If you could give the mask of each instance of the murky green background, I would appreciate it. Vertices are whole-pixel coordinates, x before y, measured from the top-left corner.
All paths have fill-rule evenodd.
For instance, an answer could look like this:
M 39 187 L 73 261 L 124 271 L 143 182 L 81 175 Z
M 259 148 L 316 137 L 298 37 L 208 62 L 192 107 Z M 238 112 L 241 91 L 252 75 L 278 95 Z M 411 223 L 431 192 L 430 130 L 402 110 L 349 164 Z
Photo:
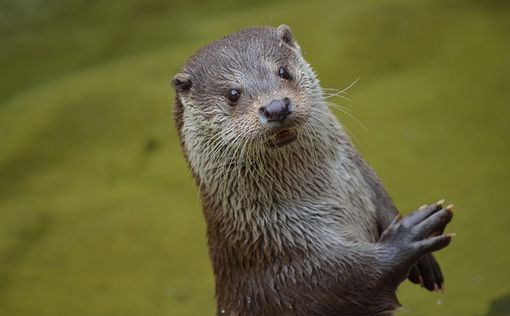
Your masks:
M 171 117 L 172 92 L 168 82 L 195 48 L 245 26 L 290 24 L 308 59 L 316 69 L 324 87 L 344 88 L 359 77 L 359 81 L 349 92 L 352 103 L 338 98 L 367 128 L 368 132 L 346 114 L 337 112 L 339 118 L 357 138 L 356 145 L 375 168 L 404 214 L 422 204 L 444 198 L 456 204 L 455 217 L 448 231 L 458 233 L 451 246 L 437 255 L 447 278 L 445 294 L 429 293 L 411 283 L 402 284 L 398 294 L 405 308 L 399 315 L 510 315 L 510 31 L 510 1 L 439 0 L 335 1 L 266 1 L 255 4 L 229 0 L 219 2 L 144 0 L 112 1 L 0 0 L 0 315 L 213 315 L 213 281 L 206 246 L 204 223 L 197 194 L 179 149 Z

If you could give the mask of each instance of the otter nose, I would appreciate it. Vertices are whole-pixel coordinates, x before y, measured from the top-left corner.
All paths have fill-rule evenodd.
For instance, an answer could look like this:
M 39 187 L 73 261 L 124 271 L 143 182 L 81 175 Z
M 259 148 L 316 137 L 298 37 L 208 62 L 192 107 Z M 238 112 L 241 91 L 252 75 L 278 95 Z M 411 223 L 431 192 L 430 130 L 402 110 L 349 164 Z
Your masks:
M 291 100 L 287 97 L 277 100 L 273 100 L 268 104 L 264 106 L 259 109 L 262 116 L 268 120 L 266 121 L 273 122 L 283 122 L 287 116 L 291 113 Z

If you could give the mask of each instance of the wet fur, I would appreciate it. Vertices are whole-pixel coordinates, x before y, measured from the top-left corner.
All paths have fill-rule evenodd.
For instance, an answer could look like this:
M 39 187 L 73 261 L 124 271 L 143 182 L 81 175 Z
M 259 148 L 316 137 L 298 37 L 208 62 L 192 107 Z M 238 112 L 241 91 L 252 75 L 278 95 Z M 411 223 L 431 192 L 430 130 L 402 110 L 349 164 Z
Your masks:
M 390 315 L 398 305 L 395 293 L 397 287 L 407 275 L 405 270 L 395 276 L 395 255 L 377 240 L 398 212 L 375 174 L 355 150 L 346 134 L 326 105 L 319 83 L 312 69 L 302 58 L 299 47 L 287 27 L 273 28 L 260 27 L 242 30 L 202 48 L 188 62 L 173 82 L 177 95 L 175 105 L 175 120 L 183 151 L 201 193 L 211 256 L 216 282 L 218 315 Z M 282 148 L 271 148 L 266 141 L 276 127 L 264 125 L 256 115 L 258 107 L 274 97 L 290 96 L 295 106 L 289 125 L 298 129 L 298 140 Z M 224 91 L 232 87 L 243 88 L 244 102 L 230 108 L 224 99 Z M 283 63 L 289 67 L 294 77 L 294 83 L 285 82 L 275 74 L 278 65 Z

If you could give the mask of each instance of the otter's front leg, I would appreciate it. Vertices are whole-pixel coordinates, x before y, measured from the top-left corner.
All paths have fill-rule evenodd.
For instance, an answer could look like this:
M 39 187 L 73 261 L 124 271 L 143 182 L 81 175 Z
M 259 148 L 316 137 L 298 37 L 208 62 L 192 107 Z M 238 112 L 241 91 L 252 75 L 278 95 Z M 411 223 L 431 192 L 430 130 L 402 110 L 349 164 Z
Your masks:
M 353 151 L 353 160 L 357 165 L 374 194 L 373 201 L 377 209 L 377 220 L 381 234 L 399 213 L 391 198 L 388 194 L 377 176 L 373 170 L 368 164 L 360 155 Z M 431 253 L 427 253 L 410 269 L 409 280 L 416 284 L 420 284 L 430 291 L 438 290 L 443 288 L 444 278 L 440 267 L 433 255 Z M 441 204 L 441 200 L 438 204 Z
M 449 207 L 445 208 L 438 204 L 434 204 L 403 217 L 398 214 L 382 233 L 379 240 L 372 244 L 358 244 L 347 247 L 344 243 L 338 258 L 340 263 L 338 271 L 350 271 L 337 276 L 341 280 L 337 285 L 340 289 L 332 293 L 339 293 L 341 298 L 348 298 L 336 305 L 341 307 L 337 313 L 325 312 L 315 313 L 308 313 L 315 315 L 379 315 L 383 313 L 391 313 L 398 304 L 395 294 L 396 289 L 408 276 L 411 268 L 426 255 L 444 248 L 450 243 L 452 236 L 442 234 L 447 224 L 451 221 L 453 214 Z M 333 278 L 323 279 L 323 284 L 327 284 Z M 440 235 L 434 234 L 441 231 Z
M 395 218 L 382 233 L 379 242 L 389 248 L 391 256 L 395 264 L 393 273 L 389 274 L 388 282 L 398 284 L 405 280 L 414 264 L 421 260 L 432 252 L 439 250 L 445 247 L 451 242 L 452 235 L 443 235 L 444 228 L 451 220 L 453 216 L 451 206 L 445 208 L 439 203 L 437 204 L 429 205 L 404 217 L 397 215 Z

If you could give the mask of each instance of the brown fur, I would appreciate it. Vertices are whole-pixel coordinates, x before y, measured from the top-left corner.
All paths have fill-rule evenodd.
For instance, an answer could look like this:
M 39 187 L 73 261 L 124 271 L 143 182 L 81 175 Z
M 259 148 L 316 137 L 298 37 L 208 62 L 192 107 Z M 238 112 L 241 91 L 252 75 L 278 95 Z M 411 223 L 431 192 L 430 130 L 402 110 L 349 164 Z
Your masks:
M 184 153 L 201 194 L 211 257 L 216 281 L 216 290 L 219 315 L 390 315 L 398 305 L 395 293 L 397 287 L 411 272 L 411 280 L 416 282 L 421 278 L 429 289 L 441 286 L 443 281 L 440 269 L 430 253 L 449 244 L 449 236 L 428 238 L 433 232 L 442 231 L 451 218 L 451 212 L 435 204 L 399 220 L 394 220 L 398 212 L 376 175 L 356 151 L 340 125 L 325 105 L 322 91 L 312 69 L 304 60 L 289 28 L 283 25 L 276 29 L 264 27 L 245 29 L 205 46 L 192 56 L 172 83 L 177 93 L 174 108 L 175 123 Z M 270 101 L 282 97 L 292 98 L 292 113 L 281 123 L 268 122 L 257 111 Z M 298 134 L 297 141 L 280 148 L 272 148 L 266 144 L 279 130 L 294 128 Z M 225 92 L 235 88 L 241 92 L 242 97 L 234 106 L 225 99 Z M 282 66 L 288 67 L 292 80 L 279 79 L 277 69 Z

